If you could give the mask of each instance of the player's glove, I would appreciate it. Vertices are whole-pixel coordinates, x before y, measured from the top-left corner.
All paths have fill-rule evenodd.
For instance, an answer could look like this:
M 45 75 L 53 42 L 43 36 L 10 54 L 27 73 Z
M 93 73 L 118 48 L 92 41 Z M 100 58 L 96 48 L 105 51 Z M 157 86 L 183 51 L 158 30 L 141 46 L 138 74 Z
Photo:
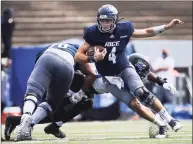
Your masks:
M 161 86 L 163 86 L 164 83 L 167 83 L 167 78 L 164 78 L 164 79 L 159 76 L 157 76 L 156 81 L 157 84 Z
M 177 93 L 177 90 L 176 89 L 173 85 L 168 83 L 164 83 L 163 85 L 163 89 L 164 88 L 168 90 L 174 95 L 178 94 Z
M 87 96 L 85 94 L 81 89 L 79 92 L 72 94 L 71 98 L 70 96 L 70 101 L 75 104 L 79 102 L 79 100 L 80 102 L 82 98 Z

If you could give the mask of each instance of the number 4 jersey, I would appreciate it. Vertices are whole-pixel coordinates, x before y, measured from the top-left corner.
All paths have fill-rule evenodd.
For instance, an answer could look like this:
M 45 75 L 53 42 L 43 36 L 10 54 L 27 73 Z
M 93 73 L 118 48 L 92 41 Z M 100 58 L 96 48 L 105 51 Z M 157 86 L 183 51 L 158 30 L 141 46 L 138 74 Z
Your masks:
M 100 45 L 106 48 L 107 49 L 107 53 L 105 57 L 102 61 L 98 61 L 96 64 L 97 69 L 100 75 L 101 74 L 103 76 L 112 76 L 117 75 L 125 68 L 129 66 L 129 63 L 127 59 L 126 52 L 126 47 L 132 34 L 134 31 L 134 27 L 132 23 L 128 21 L 126 22 L 127 21 L 123 22 L 120 22 L 118 23 L 116 29 L 112 32 L 114 33 L 103 33 L 99 31 L 97 24 L 89 27 L 85 30 L 84 37 L 85 41 L 92 46 L 99 45 Z

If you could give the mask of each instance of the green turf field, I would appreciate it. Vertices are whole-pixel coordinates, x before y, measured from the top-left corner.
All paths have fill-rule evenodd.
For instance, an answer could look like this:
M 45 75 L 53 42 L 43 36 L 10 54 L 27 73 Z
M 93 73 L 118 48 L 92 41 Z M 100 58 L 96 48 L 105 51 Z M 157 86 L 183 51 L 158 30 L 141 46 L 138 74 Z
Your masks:
M 62 127 L 62 131 L 66 133 L 67 137 L 68 138 L 62 139 L 58 139 L 53 136 L 44 134 L 43 127 L 44 129 L 45 125 L 39 125 L 35 126 L 33 132 L 32 130 L 32 135 L 33 139 L 32 141 L 12 142 L 14 141 L 6 142 L 1 142 L 7 144 L 8 143 L 37 144 L 35 143 L 42 144 L 55 144 L 59 143 L 70 144 L 192 144 L 192 121 L 181 121 L 184 126 L 180 131 L 176 133 L 170 130 L 169 133 L 169 138 L 165 139 L 150 139 L 148 135 L 148 131 L 150 124 L 149 122 L 142 120 L 138 121 L 119 121 L 97 122 L 82 122 L 74 123 L 76 122 L 66 124 Z M 2 130 L 2 132 L 4 127 L 3 125 Z M 15 131 L 13 135 L 14 136 L 15 135 Z

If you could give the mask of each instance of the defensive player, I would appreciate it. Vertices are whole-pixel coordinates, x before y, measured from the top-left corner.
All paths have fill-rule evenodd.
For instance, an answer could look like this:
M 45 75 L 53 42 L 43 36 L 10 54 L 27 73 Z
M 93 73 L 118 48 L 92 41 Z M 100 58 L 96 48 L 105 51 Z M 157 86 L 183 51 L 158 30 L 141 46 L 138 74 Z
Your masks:
M 38 107 L 37 111 L 41 111 L 41 117 L 46 117 L 47 113 L 45 109 L 50 112 L 56 108 L 58 104 L 62 101 L 65 94 L 67 94 L 74 76 L 74 57 L 77 51 L 78 47 L 77 45 L 68 44 L 64 43 L 55 43 L 50 46 L 43 52 L 41 56 L 37 61 L 27 83 L 27 88 L 24 101 L 23 109 L 23 113 L 19 127 L 16 136 L 16 141 L 31 139 L 31 131 L 32 115 L 37 105 L 40 101 L 47 90 L 47 95 L 46 100 L 41 107 Z
M 135 95 L 139 100 L 143 102 L 147 105 L 166 120 L 172 126 L 174 131 L 178 131 L 182 126 L 180 123 L 172 118 L 155 95 L 154 95 L 146 89 L 142 81 L 137 73 L 131 64 L 127 60 L 125 52 L 126 47 L 131 37 L 139 38 L 152 37 L 162 33 L 170 29 L 179 24 L 184 23 L 178 19 L 174 19 L 168 24 L 149 28 L 141 29 L 134 29 L 133 24 L 129 21 L 119 21 L 119 11 L 113 6 L 108 4 L 103 6 L 98 10 L 97 19 L 97 24 L 91 26 L 86 29 L 84 35 L 84 41 L 81 45 L 76 54 L 75 60 L 80 63 L 95 62 L 98 72 L 103 76 L 103 80 L 109 92 L 111 92 L 114 96 L 127 105 L 131 107 L 139 103 L 132 101 Z M 116 87 L 106 78 L 106 76 L 118 76 L 124 81 L 125 89 L 114 88 Z M 94 56 L 87 56 L 86 54 L 89 48 L 98 45 L 102 46 L 105 48 L 101 53 L 97 48 L 95 51 Z M 146 113 L 142 112 L 143 117 L 147 117 Z M 152 121 L 150 118 L 146 120 Z M 130 95 L 131 92 L 133 96 Z

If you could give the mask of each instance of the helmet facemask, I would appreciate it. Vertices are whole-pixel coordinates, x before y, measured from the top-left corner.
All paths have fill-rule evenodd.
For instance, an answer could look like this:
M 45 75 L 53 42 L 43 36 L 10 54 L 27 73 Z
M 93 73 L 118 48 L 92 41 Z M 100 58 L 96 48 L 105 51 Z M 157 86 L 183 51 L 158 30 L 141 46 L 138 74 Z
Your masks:
M 108 33 L 114 32 L 112 31 L 116 28 L 117 20 L 117 16 L 116 15 L 110 18 L 106 18 L 108 17 L 105 15 L 99 15 L 101 16 L 97 17 L 98 27 L 101 32 L 105 33 L 109 32 Z

